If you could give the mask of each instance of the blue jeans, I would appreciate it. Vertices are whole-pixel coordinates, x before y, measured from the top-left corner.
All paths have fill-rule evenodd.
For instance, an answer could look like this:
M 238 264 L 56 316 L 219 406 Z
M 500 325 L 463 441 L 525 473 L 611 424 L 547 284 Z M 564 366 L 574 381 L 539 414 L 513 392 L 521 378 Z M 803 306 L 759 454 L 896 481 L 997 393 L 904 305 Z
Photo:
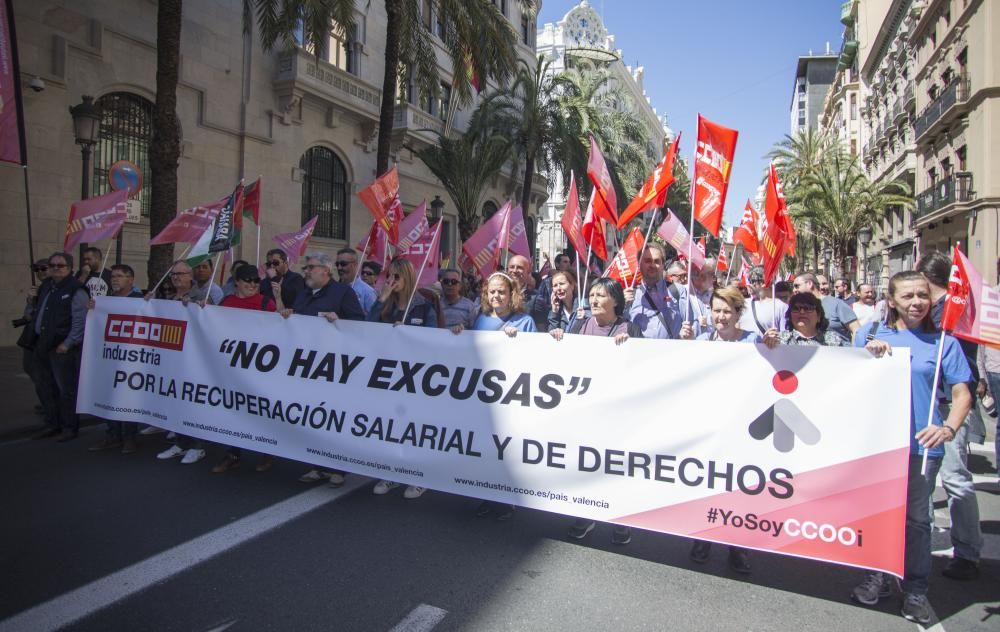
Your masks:
M 905 593 L 926 595 L 932 559 L 931 552 L 931 523 L 928 511 L 929 501 L 934 489 L 934 481 L 941 466 L 942 458 L 931 456 L 928 460 L 928 477 L 922 475 L 922 456 L 911 454 L 909 458 L 905 531 L 904 574 L 902 588 Z
M 983 538 L 980 526 L 980 514 L 972 474 L 967 468 L 969 437 L 969 424 L 967 420 L 958 430 L 953 440 L 944 444 L 945 451 L 939 470 L 942 486 L 946 492 L 951 520 L 950 535 L 955 557 L 978 563 L 983 543 Z M 933 498 L 929 498 L 930 522 L 934 522 Z M 931 485 L 932 491 L 936 483 L 932 478 Z M 974 409 L 969 415 L 979 414 Z
M 987 372 L 986 377 L 989 391 L 992 395 L 995 401 L 1000 405 L 1000 373 L 993 373 Z M 995 449 L 996 463 L 998 467 L 998 473 L 1000 473 L 1000 415 L 998 415 L 996 427 L 995 444 Z

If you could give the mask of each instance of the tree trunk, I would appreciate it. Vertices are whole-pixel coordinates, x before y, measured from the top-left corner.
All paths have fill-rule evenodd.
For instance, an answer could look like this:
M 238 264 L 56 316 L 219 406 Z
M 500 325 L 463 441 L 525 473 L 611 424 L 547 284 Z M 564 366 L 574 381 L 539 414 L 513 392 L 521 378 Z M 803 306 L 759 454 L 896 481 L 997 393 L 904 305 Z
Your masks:
M 462 242 L 468 240 L 474 233 L 478 227 L 477 223 L 473 221 L 469 221 L 464 213 L 459 213 L 458 224 L 459 231 Z
M 387 19 L 385 55 L 385 68 L 382 89 L 377 145 L 376 175 L 379 176 L 388 171 L 391 146 L 391 137 L 393 126 L 399 58 L 399 46 L 401 13 L 400 0 L 385 0 Z
M 150 152 L 151 186 L 150 205 L 150 237 L 156 236 L 175 216 L 177 211 L 177 172 L 179 156 L 179 125 L 176 112 L 176 93 L 179 74 L 179 56 L 182 21 L 182 0 L 159 0 L 157 12 L 157 47 L 156 98 L 153 116 L 153 136 Z M 173 244 L 150 246 L 147 271 L 149 288 L 156 283 L 173 263 Z
M 535 161 L 534 156 L 529 154 L 526 158 L 522 195 L 521 198 L 521 206 L 525 217 L 527 217 L 529 209 L 531 194 L 531 186 L 533 182 L 534 165 Z M 533 230 L 527 236 L 531 254 L 535 252 L 537 230 Z

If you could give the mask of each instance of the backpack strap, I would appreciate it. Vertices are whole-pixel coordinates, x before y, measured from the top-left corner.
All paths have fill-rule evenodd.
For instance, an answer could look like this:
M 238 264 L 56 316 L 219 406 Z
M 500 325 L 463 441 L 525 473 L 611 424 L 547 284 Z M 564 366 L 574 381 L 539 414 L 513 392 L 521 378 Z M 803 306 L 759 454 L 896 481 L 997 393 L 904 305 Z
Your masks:
M 865 337 L 866 343 L 875 340 L 877 331 L 881 321 L 877 319 L 870 324 L 869 330 Z
M 751 304 L 752 314 L 756 325 L 758 328 L 760 333 L 763 334 L 766 332 L 766 328 L 764 326 L 760 321 L 757 314 L 756 305 L 756 301 L 752 299 Z

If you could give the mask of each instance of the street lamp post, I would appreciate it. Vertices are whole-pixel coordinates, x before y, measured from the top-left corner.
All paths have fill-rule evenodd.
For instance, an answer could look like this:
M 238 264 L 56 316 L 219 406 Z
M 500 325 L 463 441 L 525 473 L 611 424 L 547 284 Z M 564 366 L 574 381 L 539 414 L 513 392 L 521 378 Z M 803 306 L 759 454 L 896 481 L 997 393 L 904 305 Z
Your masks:
M 873 237 L 873 230 L 869 227 L 865 226 L 859 230 L 858 239 L 862 247 L 862 264 L 860 267 L 860 279 L 859 283 L 868 283 L 867 272 L 867 248 Z
M 93 97 L 83 94 L 81 104 L 68 108 L 73 120 L 75 142 L 81 147 L 82 159 L 82 176 L 81 199 L 88 199 L 91 195 L 90 179 L 91 171 L 91 160 L 92 150 L 97 141 L 101 120 L 101 114 L 99 109 L 93 102 Z M 79 265 L 82 265 L 82 255 L 88 244 L 80 242 L 79 249 Z
M 828 278 L 831 274 L 831 268 L 833 255 L 833 251 L 830 247 L 823 249 L 824 273 Z

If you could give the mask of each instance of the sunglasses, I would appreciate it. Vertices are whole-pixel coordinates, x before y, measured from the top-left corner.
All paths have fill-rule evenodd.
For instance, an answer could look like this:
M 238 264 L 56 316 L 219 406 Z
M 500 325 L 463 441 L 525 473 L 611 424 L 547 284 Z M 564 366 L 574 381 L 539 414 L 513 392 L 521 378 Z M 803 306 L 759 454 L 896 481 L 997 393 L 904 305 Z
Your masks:
M 279 260 L 266 261 L 265 266 L 269 268 L 272 267 L 276 267 L 280 266 L 282 262 Z
M 335 261 L 335 266 L 339 268 L 344 267 L 346 267 L 352 264 L 354 262 L 342 261 Z
M 460 283 L 460 281 L 456 279 L 444 279 L 440 282 L 444 285 L 456 285 Z
M 249 283 L 254 284 L 258 284 L 262 281 L 260 280 L 262 279 L 254 277 L 256 278 L 250 278 L 238 279 L 238 280 Z
M 60 269 L 67 268 L 69 264 L 61 263 L 63 264 L 55 263 L 50 263 L 49 266 L 51 268 Z
M 32 268 L 34 272 L 45 272 L 49 269 L 48 268 L 47 266 L 33 266 L 33 268 Z

